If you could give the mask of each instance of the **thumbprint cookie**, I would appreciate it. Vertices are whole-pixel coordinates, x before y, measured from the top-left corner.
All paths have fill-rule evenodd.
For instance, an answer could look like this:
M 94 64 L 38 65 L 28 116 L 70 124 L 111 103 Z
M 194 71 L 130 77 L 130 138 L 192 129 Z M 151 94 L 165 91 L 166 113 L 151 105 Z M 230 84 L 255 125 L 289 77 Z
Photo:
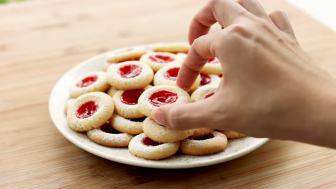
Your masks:
M 162 52 L 179 53 L 183 53 L 187 54 L 188 53 L 190 49 L 190 45 L 187 43 L 179 42 L 175 42 L 177 43 L 159 43 L 152 46 L 152 50 L 155 52 Z
M 147 136 L 151 139 L 157 142 L 163 143 L 180 141 L 181 140 L 185 139 L 192 135 L 194 132 L 193 130 L 189 130 L 181 131 L 168 129 L 167 127 L 157 124 L 154 120 L 147 118 L 143 123 L 143 130 L 146 135 Z
M 191 101 L 194 102 L 202 100 L 210 97 L 214 95 L 218 88 L 216 85 L 206 85 L 204 86 L 199 88 L 192 93 L 191 97 Z
M 107 75 L 105 72 L 97 71 L 99 72 L 95 72 L 88 74 L 87 74 L 81 77 L 74 83 L 72 85 L 70 88 L 70 95 L 72 98 L 76 98 L 80 96 L 81 95 L 91 92 L 103 92 L 109 88 L 110 87 L 108 83 L 107 82 Z
M 117 114 L 113 114 L 113 115 L 110 120 L 111 126 L 116 130 L 121 132 L 126 133 L 133 135 L 137 135 L 138 134 L 143 133 L 143 121 L 147 118 L 145 117 L 134 119 L 128 119 L 121 116 Z
M 149 52 L 141 57 L 140 60 L 140 61 L 145 63 L 149 65 L 153 70 L 155 72 L 156 72 L 160 69 L 166 66 L 183 64 L 184 58 L 180 56 L 177 56 L 176 54 L 164 52 Z
M 189 138 L 182 141 L 181 142 L 180 151 L 185 154 L 192 155 L 200 155 L 198 156 L 204 155 L 208 155 L 220 152 L 224 150 L 226 148 L 227 144 L 227 138 L 224 134 L 215 131 L 210 134 L 201 137 L 195 138 Z
M 232 139 L 241 138 L 246 136 L 245 134 L 239 133 L 235 131 L 229 130 L 218 130 L 218 132 L 220 132 L 224 134 L 227 138 Z
M 177 76 L 181 67 L 181 65 L 176 65 L 172 66 L 169 66 L 161 68 L 157 73 L 156 71 L 153 82 L 154 86 L 163 85 L 172 85 L 176 86 L 176 84 Z M 201 78 L 202 77 L 198 76 L 189 91 L 191 92 L 195 91 L 200 84 L 201 80 Z
M 176 86 L 168 85 L 158 85 L 160 86 L 155 86 L 148 89 L 143 92 L 139 98 L 138 105 L 139 103 L 139 109 L 141 113 L 147 116 L 152 119 L 154 119 L 153 112 L 154 109 L 166 104 L 181 103 L 187 103 L 190 101 L 190 97 L 188 93 L 184 90 Z
M 107 63 L 118 63 L 122 62 L 135 60 L 139 60 L 141 56 L 147 53 L 147 51 L 145 47 L 131 47 L 133 48 L 128 48 L 117 51 L 114 51 L 108 54 L 105 61 Z
M 114 107 L 112 98 L 108 95 L 102 92 L 91 92 L 93 93 L 88 93 L 81 96 L 77 98 L 69 108 L 67 116 L 68 123 L 70 128 L 76 131 L 82 132 L 91 130 L 99 127 L 109 120 L 113 113 Z
M 139 61 L 127 61 L 129 62 L 125 62 L 117 64 L 113 66 L 110 66 L 107 73 L 107 80 L 110 85 L 120 90 L 129 90 L 145 88 L 147 86 L 151 83 L 154 75 L 153 70 L 146 64 Z
M 110 147 L 126 147 L 130 144 L 129 143 L 133 137 L 132 135 L 125 133 L 121 133 L 113 129 L 109 123 L 105 123 L 100 127 L 96 129 L 91 130 L 87 132 L 87 136 L 93 141 L 98 144 Z
M 175 154 L 178 150 L 180 145 L 179 141 L 171 143 L 159 143 L 152 140 L 143 133 L 134 137 L 130 142 L 128 148 L 130 153 L 138 157 L 151 160 L 156 160 L 166 158 L 171 156 Z

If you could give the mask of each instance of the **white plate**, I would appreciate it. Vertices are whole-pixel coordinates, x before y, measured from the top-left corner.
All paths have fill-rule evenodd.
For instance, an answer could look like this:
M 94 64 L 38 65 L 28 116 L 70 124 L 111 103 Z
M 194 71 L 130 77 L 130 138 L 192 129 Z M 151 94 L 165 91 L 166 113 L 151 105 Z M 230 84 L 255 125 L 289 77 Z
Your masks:
M 66 116 L 64 112 L 64 106 L 67 100 L 70 98 L 69 93 L 70 85 L 74 80 L 83 75 L 95 71 L 101 71 L 103 68 L 103 63 L 106 53 L 92 58 L 78 65 L 65 74 L 55 85 L 51 93 L 49 101 L 49 111 L 53 122 L 62 135 L 79 147 L 91 153 L 106 159 L 125 164 L 143 167 L 172 169 L 179 168 L 190 168 L 206 166 L 220 163 L 240 157 L 258 148 L 268 141 L 268 139 L 260 138 L 247 137 L 230 141 L 226 149 L 222 152 L 213 155 L 205 156 L 190 156 L 181 154 L 177 154 L 167 159 L 152 161 L 154 160 L 147 160 L 136 157 L 129 153 L 128 148 L 111 148 L 99 145 L 91 141 L 85 134 L 76 132 L 68 127 Z

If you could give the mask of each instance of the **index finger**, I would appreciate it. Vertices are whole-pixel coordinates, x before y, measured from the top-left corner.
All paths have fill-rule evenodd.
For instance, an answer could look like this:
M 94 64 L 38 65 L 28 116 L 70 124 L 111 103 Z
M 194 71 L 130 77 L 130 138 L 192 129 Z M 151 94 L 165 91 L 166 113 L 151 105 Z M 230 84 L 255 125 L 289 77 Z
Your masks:
M 243 8 L 240 4 L 232 0 L 211 0 L 196 14 L 191 23 L 189 30 L 189 43 L 192 44 L 194 40 L 200 36 L 207 34 L 209 31 L 211 26 L 217 22 L 224 28 L 232 24 L 236 23 L 238 17 L 239 17 L 243 14 L 249 14 L 247 10 Z
M 186 90 L 190 88 L 199 74 L 201 70 L 204 65 L 208 60 L 209 59 L 216 56 L 216 51 L 215 53 L 216 47 L 216 39 L 220 38 L 221 33 L 225 32 L 225 30 L 224 30 L 217 32 L 202 36 L 195 40 L 190 49 L 187 57 L 186 57 L 185 61 L 182 65 L 178 74 L 177 80 L 176 82 L 178 86 Z

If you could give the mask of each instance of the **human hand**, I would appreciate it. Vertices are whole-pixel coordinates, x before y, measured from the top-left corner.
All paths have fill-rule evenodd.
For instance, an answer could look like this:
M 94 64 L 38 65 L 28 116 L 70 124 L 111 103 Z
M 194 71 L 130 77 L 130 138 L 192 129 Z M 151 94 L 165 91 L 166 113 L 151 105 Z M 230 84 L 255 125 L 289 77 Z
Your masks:
M 192 45 L 188 55 L 178 75 L 177 85 L 185 89 L 190 87 L 206 62 L 209 58 L 216 57 L 220 60 L 224 75 L 221 83 L 216 93 L 211 97 L 195 103 L 166 105 L 156 109 L 154 115 L 156 121 L 172 129 L 182 130 L 207 127 L 234 130 L 251 136 L 287 139 L 313 143 L 319 143 L 306 136 L 300 136 L 307 132 L 312 132 L 320 124 L 329 125 L 335 121 L 335 113 L 330 105 L 336 106 L 335 94 L 336 84 L 330 75 L 312 64 L 307 55 L 303 52 L 295 38 L 292 28 L 285 14 L 279 10 L 268 15 L 256 0 L 212 0 L 195 16 L 190 26 L 189 41 Z M 217 22 L 225 29 L 214 33 L 208 34 L 210 26 Z M 324 135 L 327 130 L 322 130 L 319 134 Z

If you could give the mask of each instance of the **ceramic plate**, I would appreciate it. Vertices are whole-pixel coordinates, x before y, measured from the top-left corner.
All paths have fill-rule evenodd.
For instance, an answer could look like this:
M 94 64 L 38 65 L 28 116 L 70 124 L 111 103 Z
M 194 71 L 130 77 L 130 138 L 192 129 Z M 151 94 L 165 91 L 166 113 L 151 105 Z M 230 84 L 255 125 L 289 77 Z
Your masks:
M 70 98 L 69 93 L 70 86 L 73 81 L 83 75 L 91 72 L 103 70 L 103 63 L 106 53 L 92 58 L 78 65 L 65 74 L 55 85 L 51 93 L 49 101 L 49 111 L 53 122 L 62 135 L 74 144 L 86 151 L 106 159 L 125 164 L 143 167 L 172 169 L 181 168 L 192 168 L 206 166 L 225 162 L 245 155 L 261 146 L 268 141 L 268 139 L 262 138 L 245 137 L 245 138 L 230 140 L 226 149 L 219 153 L 207 156 L 192 156 L 180 154 L 179 153 L 166 159 L 160 160 L 147 160 L 136 157 L 129 153 L 128 148 L 112 148 L 99 145 L 91 141 L 85 134 L 76 132 L 68 127 L 66 116 L 64 112 L 64 106 L 67 100 Z

